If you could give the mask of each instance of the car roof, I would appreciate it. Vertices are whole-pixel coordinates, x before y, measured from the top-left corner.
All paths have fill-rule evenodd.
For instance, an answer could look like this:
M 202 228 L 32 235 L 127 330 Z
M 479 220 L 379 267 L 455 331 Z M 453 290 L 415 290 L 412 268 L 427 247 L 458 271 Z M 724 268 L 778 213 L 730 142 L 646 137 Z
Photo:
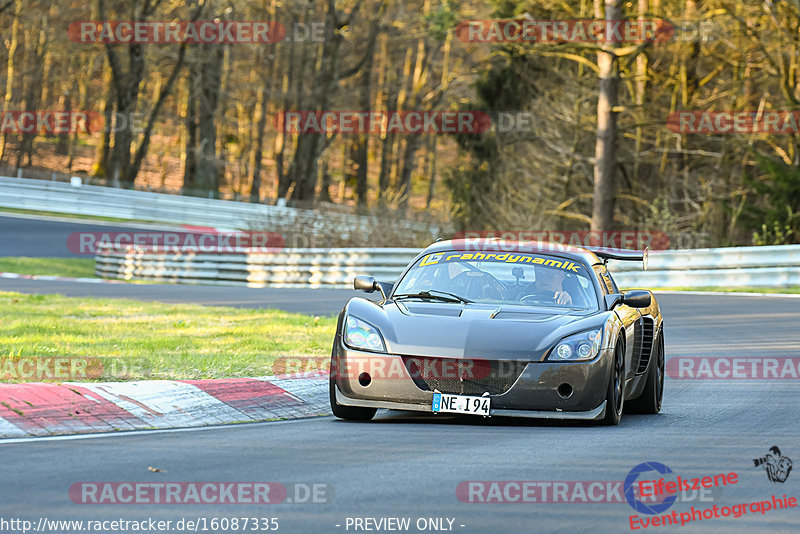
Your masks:
M 424 249 L 423 254 L 454 250 L 463 250 L 467 252 L 501 252 L 556 254 L 560 256 L 578 260 L 588 265 L 595 265 L 603 262 L 596 254 L 587 249 L 569 244 L 537 241 L 515 241 L 492 238 L 468 239 L 457 239 L 438 241 Z

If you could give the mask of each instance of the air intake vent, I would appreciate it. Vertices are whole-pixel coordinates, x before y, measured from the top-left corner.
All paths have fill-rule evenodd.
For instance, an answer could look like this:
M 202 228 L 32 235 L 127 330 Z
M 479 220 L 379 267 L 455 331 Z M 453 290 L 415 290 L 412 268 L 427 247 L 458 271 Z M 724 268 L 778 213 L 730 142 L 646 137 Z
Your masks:
M 507 392 L 516 381 L 525 368 L 526 362 L 499 360 L 465 360 L 437 358 L 402 356 L 404 363 L 416 386 L 420 389 L 426 391 L 432 391 L 437 390 L 442 393 L 453 394 L 474 395 L 479 396 L 486 392 L 492 395 L 498 395 Z
M 640 319 L 641 321 L 641 354 L 637 371 L 637 374 L 641 374 L 646 371 L 652 351 L 654 339 L 654 318 L 645 316 Z

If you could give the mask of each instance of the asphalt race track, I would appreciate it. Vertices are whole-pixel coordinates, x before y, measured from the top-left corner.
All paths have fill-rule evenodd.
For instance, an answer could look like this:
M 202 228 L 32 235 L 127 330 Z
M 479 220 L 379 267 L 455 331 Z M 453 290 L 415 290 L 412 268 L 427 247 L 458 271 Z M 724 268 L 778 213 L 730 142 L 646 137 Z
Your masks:
M 358 295 L 355 291 L 347 289 L 326 289 L 250 288 L 242 286 L 146 284 L 122 283 L 92 283 L 75 281 L 20 279 L 0 278 L 0 291 L 12 291 L 35 294 L 60 294 L 68 296 L 78 296 L 104 298 L 125 298 L 149 301 L 158 301 L 174 303 L 196 303 L 208 305 L 260 308 L 274 308 L 292 312 L 298 312 L 316 315 L 328 315 L 338 313 L 350 297 Z
M 11 214 L 0 214 L 0 256 L 49 257 L 89 257 L 71 252 L 67 246 L 67 239 L 71 234 L 81 232 L 124 232 L 143 231 L 166 228 L 162 226 L 140 224 L 124 225 L 120 224 L 76 219 L 67 219 Z
M 0 291 L 15 291 L 25 293 L 50 294 L 56 293 L 68 296 L 82 296 L 104 298 L 128 298 L 140 300 L 256 308 L 273 308 L 316 315 L 328 315 L 337 313 L 349 298 L 357 294 L 353 291 L 345 289 L 293 289 L 271 288 L 256 289 L 238 286 L 137 284 L 121 283 L 89 283 L 80 281 L 0 278 Z M 112 223 L 11 214 L 0 215 L 0 256 L 55 257 L 88 257 L 74 254 L 67 249 L 67 240 L 70 234 L 78 232 L 118 232 L 151 231 L 158 229 L 174 230 L 174 227 L 139 225 L 128 226 Z
M 191 430 L 0 444 L 3 483 L 0 487 L 0 516 L 7 517 L 90 520 L 119 519 L 193 520 L 226 517 L 278 517 L 280 533 L 355 532 L 346 528 L 348 517 L 409 517 L 413 533 L 417 518 L 453 518 L 452 531 L 465 533 L 630 532 L 629 517 L 634 511 L 627 503 L 471 503 L 459 501 L 455 491 L 461 481 L 622 481 L 633 467 L 645 461 L 661 462 L 686 479 L 736 471 L 739 483 L 689 502 L 677 502 L 667 513 L 770 500 L 772 495 L 799 496 L 800 473 L 792 473 L 784 483 L 770 482 L 763 468 L 754 468 L 753 459 L 765 455 L 776 444 L 787 458 L 800 459 L 800 399 L 797 380 L 680 380 L 667 378 L 663 412 L 656 416 L 626 414 L 618 427 L 495 419 L 488 420 L 383 412 L 371 423 L 341 422 L 332 417 Z M 686 356 L 738 356 L 749 357 L 798 356 L 800 299 L 723 296 L 661 295 L 660 299 L 666 322 L 667 358 Z M 248 481 L 329 484 L 329 503 L 285 503 L 269 505 L 200 505 L 196 504 L 100 505 L 75 504 L 69 499 L 68 488 L 79 481 L 107 482 Z M 800 510 L 793 508 L 762 513 L 751 511 L 738 518 L 712 518 L 685 525 L 685 532 L 797 532 Z M 679 527 L 649 527 L 646 531 L 668 531 Z M 331 299 L 330 310 L 341 306 L 339 297 Z
M 464 481 L 483 481 L 487 490 L 493 481 L 601 481 L 623 493 L 621 483 L 635 466 L 644 462 L 661 462 L 683 477 L 703 477 L 736 471 L 739 483 L 702 495 L 688 495 L 664 513 L 728 506 L 800 494 L 800 473 L 792 473 L 784 483 L 770 482 L 764 469 L 752 463 L 776 445 L 787 458 L 800 459 L 800 400 L 798 380 L 682 380 L 667 378 L 664 408 L 659 416 L 625 415 L 620 427 L 494 418 L 489 420 L 381 411 L 372 423 L 348 423 L 331 417 L 178 431 L 157 431 L 87 437 L 1 442 L 0 518 L 64 520 L 205 520 L 198 532 L 234 532 L 211 526 L 214 518 L 278 518 L 279 533 L 365 532 L 352 526 L 355 518 L 410 518 L 409 532 L 418 532 L 417 519 L 442 518 L 444 527 L 461 533 L 630 532 L 629 516 L 635 513 L 620 494 L 615 502 L 526 503 L 473 503 L 460 501 L 455 489 Z M 800 298 L 658 294 L 665 318 L 667 359 L 694 356 L 758 358 L 800 356 Z M 320 315 L 337 313 L 354 292 L 346 289 L 252 289 L 247 287 L 105 283 L 0 278 L 0 290 L 262 308 L 274 308 Z M 69 486 L 79 482 L 189 482 L 279 482 L 291 490 L 285 502 L 269 505 L 147 504 L 76 504 L 70 499 Z M 65 243 L 70 232 L 108 228 L 79 223 L 0 216 L 1 255 L 54 256 L 69 255 Z M 683 526 L 685 532 L 796 532 L 800 521 L 800 508 L 704 520 Z M 326 484 L 324 503 L 297 503 L 294 484 Z M 647 532 L 679 528 L 650 526 Z M 0 524 L 1 532 L 15 531 Z

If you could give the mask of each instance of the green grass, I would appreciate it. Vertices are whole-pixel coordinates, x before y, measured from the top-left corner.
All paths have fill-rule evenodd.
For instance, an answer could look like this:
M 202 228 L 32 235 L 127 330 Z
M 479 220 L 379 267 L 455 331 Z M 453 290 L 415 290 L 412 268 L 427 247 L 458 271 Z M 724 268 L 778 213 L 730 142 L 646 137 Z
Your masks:
M 49 275 L 80 278 L 95 277 L 95 262 L 93 257 L 87 258 L 41 258 L 19 257 L 0 257 L 0 272 L 9 272 L 22 274 L 39 275 Z
M 160 379 L 196 379 L 259 376 L 273 374 L 272 364 L 277 356 L 311 355 L 324 358 L 329 355 L 336 324 L 336 317 L 315 317 L 273 310 L 260 310 L 180 304 L 148 303 L 122 299 L 71 298 L 58 295 L 29 295 L 0 291 L 0 380 L 22 382 L 30 379 L 11 376 L 6 368 L 15 361 L 28 358 L 74 358 L 87 364 L 94 372 L 90 378 L 97 380 Z M 58 377 L 48 375 L 50 381 L 58 381 Z M 76 380 L 68 375 L 63 381 Z

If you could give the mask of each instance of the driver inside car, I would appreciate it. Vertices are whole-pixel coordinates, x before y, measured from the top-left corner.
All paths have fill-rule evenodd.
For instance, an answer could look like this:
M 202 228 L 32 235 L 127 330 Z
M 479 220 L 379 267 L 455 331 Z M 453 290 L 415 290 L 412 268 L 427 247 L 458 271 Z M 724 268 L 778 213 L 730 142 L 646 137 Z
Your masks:
M 552 300 L 553 303 L 565 306 L 574 304 L 576 302 L 580 303 L 583 299 L 568 282 L 566 273 L 559 269 L 553 268 L 537 267 L 535 270 L 535 295 L 541 297 L 545 300 Z
M 504 285 L 490 273 L 460 262 L 449 262 L 438 265 L 424 268 L 418 278 L 414 280 L 411 286 L 416 291 L 435 289 L 448 292 L 474 301 L 502 301 L 507 297 Z

